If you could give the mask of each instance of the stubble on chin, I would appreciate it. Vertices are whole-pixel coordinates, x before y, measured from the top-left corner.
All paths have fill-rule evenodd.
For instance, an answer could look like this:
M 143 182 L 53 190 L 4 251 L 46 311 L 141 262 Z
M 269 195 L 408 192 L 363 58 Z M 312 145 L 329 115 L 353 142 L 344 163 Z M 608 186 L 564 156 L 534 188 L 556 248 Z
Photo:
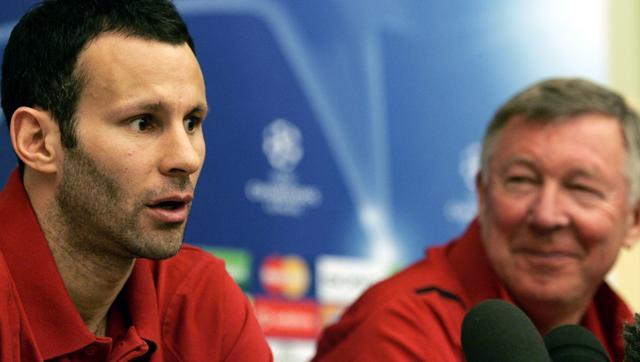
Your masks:
M 153 191 L 137 197 L 127 195 L 124 189 L 127 185 L 120 184 L 117 179 L 101 169 L 91 156 L 82 150 L 80 146 L 66 151 L 63 170 L 63 177 L 55 195 L 56 205 L 60 234 L 64 236 L 64 241 L 80 253 L 99 255 L 104 257 L 164 259 L 176 255 L 181 248 L 184 236 L 185 224 L 177 225 L 143 225 L 143 213 L 146 208 L 143 202 Z

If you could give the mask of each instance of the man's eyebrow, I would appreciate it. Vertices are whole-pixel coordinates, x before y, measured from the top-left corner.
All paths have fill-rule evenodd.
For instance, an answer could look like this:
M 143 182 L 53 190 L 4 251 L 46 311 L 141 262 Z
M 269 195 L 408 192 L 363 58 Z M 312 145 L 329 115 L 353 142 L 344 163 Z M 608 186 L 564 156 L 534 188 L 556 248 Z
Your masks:
M 576 168 L 578 169 L 574 169 L 570 170 L 570 176 L 574 178 L 584 178 L 594 180 L 598 180 L 602 179 L 602 174 L 599 170 L 591 168 Z
M 147 102 L 135 103 L 123 106 L 119 111 L 125 112 L 142 111 L 152 113 L 165 110 L 166 106 L 161 100 L 157 102 Z M 187 114 L 194 114 L 203 115 L 207 114 L 208 110 L 208 106 L 205 104 L 198 104 L 193 107 Z
M 119 106 L 109 110 L 109 114 L 111 117 L 118 118 L 124 117 L 129 114 L 141 112 L 152 113 L 163 112 L 167 110 L 167 105 L 161 101 L 153 102 L 146 102 L 133 102 Z M 196 115 L 203 118 L 207 113 L 209 109 L 206 103 L 196 103 L 186 114 Z
M 511 167 L 516 166 L 523 166 L 531 168 L 535 168 L 535 162 L 531 159 L 527 157 L 521 156 L 515 156 L 508 159 L 507 159 L 502 168 L 502 170 L 505 170 Z
M 149 112 L 156 112 L 164 109 L 165 105 L 161 102 L 155 102 L 153 103 L 145 103 L 138 105 L 139 108 Z M 207 104 L 198 104 L 191 109 L 187 114 L 206 114 L 208 110 Z
M 156 102 L 127 102 L 113 107 L 110 111 L 114 116 L 134 112 L 140 112 L 140 111 L 152 113 L 162 110 L 164 106 L 161 101 Z
M 207 114 L 208 110 L 208 109 L 207 105 L 203 104 L 204 105 L 198 105 L 193 108 L 188 114 L 194 114 L 203 115 Z
M 153 112 L 157 111 L 163 108 L 163 106 L 162 102 L 155 102 L 153 103 L 142 103 L 137 105 L 137 108 L 141 109 L 146 111 Z
M 602 172 L 594 167 L 588 167 L 584 165 L 580 165 L 579 167 L 571 167 L 566 170 L 566 174 L 574 178 L 579 177 L 597 180 L 602 178 Z M 512 167 L 518 166 L 522 166 L 526 168 L 533 169 L 537 168 L 535 161 L 527 157 L 520 156 L 516 156 L 507 160 L 501 169 L 502 172 L 505 172 Z

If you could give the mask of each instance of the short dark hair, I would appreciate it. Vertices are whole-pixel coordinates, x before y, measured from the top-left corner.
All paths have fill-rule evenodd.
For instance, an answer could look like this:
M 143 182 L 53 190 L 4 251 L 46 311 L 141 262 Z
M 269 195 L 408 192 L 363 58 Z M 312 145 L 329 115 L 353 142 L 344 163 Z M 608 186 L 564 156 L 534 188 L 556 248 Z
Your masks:
M 5 49 L 3 58 L 0 93 L 3 111 L 8 125 L 17 107 L 26 106 L 48 110 L 59 125 L 62 145 L 67 148 L 74 148 L 77 143 L 75 132 L 75 113 L 78 101 L 84 85 L 84 78 L 77 68 L 78 56 L 101 33 L 110 32 L 178 45 L 186 43 L 195 52 L 193 41 L 183 20 L 170 0 L 46 0 L 27 12 L 13 29 Z
M 620 123 L 624 138 L 627 152 L 627 175 L 630 185 L 629 199 L 634 202 L 640 197 L 640 121 L 637 114 L 626 102 L 622 96 L 613 91 L 586 79 L 576 78 L 553 78 L 536 83 L 518 93 L 499 108 L 487 128 L 483 141 L 481 159 L 481 169 L 483 182 L 488 182 L 490 175 L 489 168 L 495 142 L 504 127 L 517 116 L 521 116 L 528 122 L 546 123 L 561 122 L 568 119 L 585 114 L 602 114 L 614 118 Z

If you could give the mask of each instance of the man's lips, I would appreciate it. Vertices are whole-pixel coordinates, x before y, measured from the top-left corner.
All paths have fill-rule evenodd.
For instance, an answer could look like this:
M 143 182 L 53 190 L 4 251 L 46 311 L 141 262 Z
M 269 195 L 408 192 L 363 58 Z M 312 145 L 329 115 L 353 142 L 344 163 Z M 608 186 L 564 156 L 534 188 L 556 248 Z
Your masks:
M 189 205 L 193 198 L 193 194 L 175 194 L 155 199 L 145 205 L 151 213 L 151 216 L 162 222 L 169 223 L 181 223 L 187 220 L 189 209 Z
M 192 193 L 182 193 L 178 194 L 174 194 L 161 197 L 155 199 L 147 203 L 147 206 L 152 207 L 165 203 L 188 203 L 192 201 L 193 197 Z
M 518 252 L 544 257 L 563 257 L 561 256 L 569 257 L 578 257 L 580 254 L 572 251 L 562 250 L 544 250 L 526 249 L 522 249 Z
M 572 260 L 579 260 L 583 254 L 572 250 L 558 249 L 546 249 L 526 248 L 516 249 L 516 253 L 522 255 L 528 260 L 536 264 L 553 265 L 559 265 Z

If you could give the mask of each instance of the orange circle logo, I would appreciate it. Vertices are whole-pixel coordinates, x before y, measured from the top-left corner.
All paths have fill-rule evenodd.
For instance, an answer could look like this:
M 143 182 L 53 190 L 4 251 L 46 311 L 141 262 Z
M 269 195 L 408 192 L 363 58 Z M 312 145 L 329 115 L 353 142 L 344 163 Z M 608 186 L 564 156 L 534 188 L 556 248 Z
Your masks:
M 308 292 L 310 283 L 310 273 L 306 261 L 297 255 L 288 255 L 284 256 L 276 255 L 270 255 L 264 260 L 259 273 L 262 286 L 269 293 L 284 296 L 291 299 L 297 299 L 301 298 Z

